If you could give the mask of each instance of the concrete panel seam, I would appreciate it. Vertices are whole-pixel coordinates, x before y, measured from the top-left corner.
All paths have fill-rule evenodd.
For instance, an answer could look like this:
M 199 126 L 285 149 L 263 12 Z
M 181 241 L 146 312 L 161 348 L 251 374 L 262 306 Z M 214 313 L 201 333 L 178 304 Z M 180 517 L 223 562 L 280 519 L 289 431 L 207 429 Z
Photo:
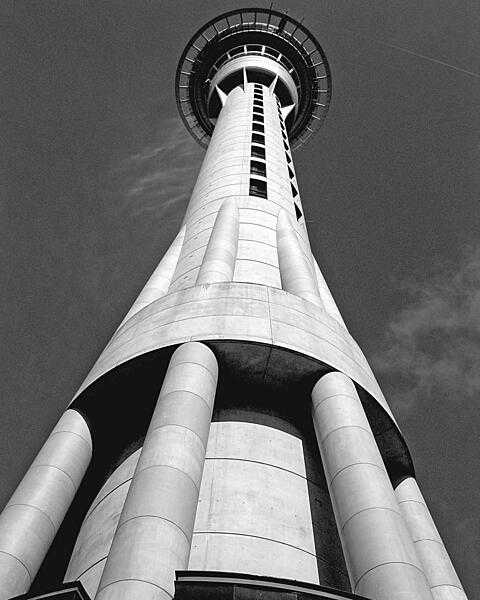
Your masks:
M 85 522 L 100 504 L 114 492 L 127 483 L 133 479 L 133 475 L 127 479 L 123 481 L 113 488 L 94 505 L 92 505 L 92 506 L 85 517 L 84 522 Z
M 358 511 L 352 515 L 342 524 L 341 529 L 343 531 L 346 525 L 355 517 L 362 513 L 374 510 L 382 510 L 392 512 L 401 518 L 403 518 L 402 517 L 401 513 L 389 507 L 375 506 L 371 507 L 369 507 L 362 509 Z
M 217 317 L 238 316 L 238 314 L 231 312 L 233 313 L 218 313 L 215 315 L 190 315 L 186 317 L 182 318 L 175 318 L 174 320 L 164 323 L 160 326 L 153 327 L 143 332 L 146 333 L 156 330 L 158 331 L 160 328 L 184 321 L 201 318 L 208 318 L 213 316 Z M 128 338 L 124 343 L 114 346 L 116 351 L 125 346 L 131 344 L 132 340 Z M 245 318 L 263 318 L 261 317 L 251 317 L 247 314 L 241 316 Z M 265 300 L 254 300 L 257 302 L 268 302 Z M 159 344 L 154 343 L 153 347 L 157 348 Z M 139 354 L 144 354 L 147 350 L 143 350 Z M 149 316 L 144 319 L 148 320 Z M 247 301 L 249 299 L 243 298 Z
M 192 429 L 184 425 L 181 425 L 173 423 L 166 423 L 168 424 L 159 425 L 158 427 L 154 427 L 149 430 L 150 433 L 154 431 L 157 431 L 165 427 L 176 427 L 180 429 L 184 429 L 191 432 L 192 433 L 199 439 L 202 446 L 206 451 L 206 444 L 199 434 Z
M 443 547 L 444 547 L 443 543 L 440 539 L 424 538 L 420 538 L 418 539 L 414 539 L 413 542 L 415 544 L 419 542 L 428 541 L 434 542 L 438 544 Z
M 185 393 L 185 392 L 192 396 L 194 396 L 200 400 L 206 406 L 209 411 L 211 411 L 211 408 L 203 397 L 196 393 L 189 390 L 177 389 L 171 391 L 164 394 L 162 394 L 162 398 L 166 398 L 172 394 L 174 394 L 180 392 Z
M 373 433 L 368 429 L 359 425 L 342 425 L 328 432 L 320 441 L 320 442 L 323 446 L 325 442 L 333 433 L 342 429 L 360 429 L 364 431 L 371 437 L 374 442 L 375 439 Z
M 137 581 L 151 585 L 161 590 L 165 593 L 172 598 L 172 593 L 155 583 L 144 579 L 134 578 L 125 578 L 123 579 L 119 579 L 114 581 L 107 584 L 97 591 L 97 595 L 94 597 L 100 597 L 100 593 L 108 587 L 115 584 L 120 583 L 124 581 Z
M 0 549 L 0 553 L 8 556 L 12 558 L 18 562 L 25 570 L 29 579 L 30 583 L 32 581 L 32 577 L 26 565 L 16 556 L 10 553 Z
M 290 473 L 318 487 L 322 488 L 322 484 L 296 472 L 277 465 L 256 460 L 232 457 L 224 457 L 214 456 L 210 457 L 206 456 L 204 460 L 218 460 L 231 461 L 246 462 L 265 466 L 273 468 L 278 469 L 285 472 Z
M 185 306 L 189 304 L 196 304 L 205 301 L 206 299 L 195 298 L 194 300 L 189 300 L 179 303 L 174 306 L 169 306 L 163 309 L 159 312 L 164 312 L 164 311 Z M 246 296 L 240 296 L 234 297 L 226 295 L 228 296 L 215 296 L 215 300 L 224 300 L 233 299 L 237 301 L 240 300 L 251 300 Z M 130 329 L 138 326 L 142 322 L 149 319 L 150 315 L 137 320 L 135 324 L 130 323 L 129 327 L 124 329 L 122 327 L 122 334 Z M 193 285 L 180 291 L 176 290 L 171 293 L 172 295 L 190 290 L 198 286 Z M 268 299 L 255 299 L 255 302 L 261 302 L 263 303 L 268 302 Z M 253 284 L 248 281 L 249 285 L 253 285 L 264 288 L 269 287 L 259 284 Z M 176 319 L 174 321 L 170 321 L 166 324 L 174 323 L 183 319 Z M 105 350 L 109 347 L 114 338 L 111 339 Z M 137 314 L 138 315 L 144 311 L 146 307 L 140 310 Z M 163 300 L 167 295 L 158 300 Z M 205 284 L 208 285 L 217 285 L 215 284 Z M 151 304 L 157 302 L 157 300 L 152 303 Z M 187 317 L 188 319 L 193 317 Z
M 55 430 L 50 434 L 49 439 L 58 434 L 63 433 L 68 433 L 72 435 L 74 435 L 78 437 L 85 442 L 86 442 L 89 447 L 90 451 L 92 448 L 92 444 L 91 440 L 88 440 L 81 435 L 76 432 L 68 430 L 62 430 Z
M 93 563 L 86 569 L 80 573 L 81 574 L 75 576 L 75 580 L 78 580 L 86 574 L 89 570 L 93 568 L 101 562 L 106 560 L 108 558 L 108 554 Z
M 353 340 L 347 330 L 342 326 L 342 333 L 338 330 L 333 328 L 327 323 L 319 318 L 317 318 L 316 313 L 307 313 L 298 309 L 294 307 L 288 307 L 290 311 L 299 313 L 310 318 L 314 321 L 323 325 L 324 326 L 337 336 L 341 338 L 347 333 L 348 337 L 345 336 L 346 339 L 350 344 Z M 332 319 L 333 319 L 325 309 L 322 310 L 320 307 L 317 307 L 320 311 L 324 313 Z M 272 302 L 272 304 L 281 308 L 284 308 L 285 306 L 277 302 Z M 286 293 L 289 294 L 286 290 L 282 290 Z M 336 395 L 346 395 L 344 394 L 333 394 Z M 338 321 L 335 322 L 338 323 Z
M 31 468 L 41 467 L 45 467 L 55 469 L 65 474 L 72 484 L 72 485 L 75 491 L 77 488 L 77 483 L 75 483 L 70 474 L 61 468 L 54 465 L 41 463 L 42 464 L 35 464 L 35 462 L 34 461 Z
M 257 263 L 266 265 L 274 268 L 278 270 L 278 265 L 272 264 L 264 261 L 253 259 L 249 259 L 237 258 L 236 260 L 237 264 L 238 262 L 242 262 Z M 247 283 L 249 282 L 244 282 Z
M 325 400 L 329 400 L 331 398 L 336 398 L 340 396 L 344 398 L 352 398 L 356 400 L 355 396 L 353 396 L 349 394 L 344 394 L 343 392 L 340 394 L 331 394 L 330 396 L 326 396 L 320 400 L 320 402 L 315 401 L 315 407 L 319 406 L 325 402 Z M 344 373 L 341 374 L 344 375 Z
M 176 279 L 172 279 L 171 286 L 171 287 L 183 277 L 188 274 L 195 270 L 200 268 L 200 267 L 202 263 L 201 261 L 199 264 L 180 273 L 180 274 Z M 180 260 L 178 264 L 182 264 Z M 182 291 L 180 290 L 173 290 L 176 291 Z M 194 286 L 191 287 L 195 287 L 195 284 Z
M 425 576 L 423 570 L 415 564 L 403 561 L 387 561 L 374 566 L 363 573 L 354 584 L 354 593 L 355 593 L 360 582 L 362 578 L 370 572 L 382 566 L 390 564 L 397 564 L 406 565 L 414 568 L 421 573 L 424 578 Z
M 248 194 L 233 194 L 235 195 L 224 196 L 220 198 L 213 199 L 201 204 L 199 207 L 189 213 L 188 217 L 189 219 L 197 212 L 212 203 L 218 201 L 233 197 L 234 196 L 237 198 L 251 198 L 253 199 L 256 198 Z M 283 209 L 283 206 L 274 200 L 270 199 L 266 199 L 265 202 L 273 204 L 278 207 Z M 201 220 L 202 217 L 193 222 L 189 222 L 189 227 L 191 227 Z M 216 214 L 217 212 L 216 210 L 215 212 L 209 213 L 203 216 L 205 217 L 212 214 Z M 245 207 L 239 206 L 239 210 L 242 210 L 242 208 L 249 208 Z M 267 212 L 266 210 L 261 212 Z M 271 212 L 267 214 L 272 214 Z
M 432 586 L 429 587 L 432 589 L 433 589 L 437 587 L 452 587 L 458 589 L 463 592 L 465 592 L 464 591 L 463 587 L 449 583 L 444 583 L 446 584 L 439 584 Z
M 341 348 L 326 338 L 316 335 L 315 336 L 316 338 L 326 343 L 333 347 L 346 357 L 347 355 L 354 364 L 365 374 L 366 378 L 371 381 L 375 381 L 372 376 L 371 373 L 366 370 L 364 366 L 357 361 L 356 358 L 349 354 L 348 354 Z M 309 333 L 310 332 L 301 328 L 296 327 L 278 319 L 272 319 L 272 322 L 280 323 L 282 325 L 287 328 L 292 328 Z M 312 303 L 312 307 L 318 308 L 318 306 Z M 310 302 L 304 298 L 303 301 Z M 290 347 L 295 347 L 291 343 Z M 336 371 L 341 372 L 337 368 Z
M 348 465 L 342 468 L 333 475 L 330 481 L 330 485 L 331 485 L 337 476 L 346 470 L 353 467 L 360 465 L 368 465 L 373 466 L 380 470 L 382 473 L 386 474 L 385 468 L 377 464 L 369 462 L 364 462 L 360 461 L 362 462 L 356 462 Z
M 177 527 L 185 537 L 188 543 L 190 543 L 191 539 L 188 535 L 182 528 L 182 527 L 173 521 L 163 516 L 159 515 L 146 514 L 144 515 L 139 515 L 131 517 L 119 523 L 115 534 L 115 536 L 120 529 L 126 524 L 134 520 L 141 519 L 147 519 L 152 518 L 159 519 L 166 522 L 170 523 Z
M 254 239 L 250 238 L 240 237 L 239 236 L 238 241 L 242 241 L 249 242 L 258 243 L 267 246 L 271 248 L 275 249 L 278 247 L 274 244 L 271 244 L 267 242 Z M 249 224 L 253 224 L 251 223 L 246 223 Z
M 43 510 L 36 506 L 26 503 L 16 503 L 10 504 L 9 502 L 5 508 L 5 510 L 12 507 L 17 506 L 25 506 L 33 509 L 41 513 L 47 518 L 51 525 L 53 531 L 52 538 L 52 540 L 56 533 L 57 527 L 53 522 L 50 516 Z
M 282 545 L 292 548 L 310 555 L 317 558 L 317 555 L 307 550 L 289 543 L 262 536 L 255 535 L 235 532 L 225 531 L 194 531 L 192 536 L 199 535 L 228 535 L 240 537 L 244 537 L 263 540 Z
M 158 468 L 168 468 L 173 469 L 181 473 L 186 477 L 191 480 L 192 483 L 197 490 L 198 493 L 199 489 L 197 485 L 193 479 L 184 471 L 183 471 L 177 467 L 171 466 L 173 465 L 161 464 L 157 464 L 146 467 L 137 470 L 135 474 L 151 469 Z
M 212 373 L 212 371 L 202 363 L 195 361 L 175 361 L 172 365 L 172 369 L 173 369 L 180 365 L 187 364 L 192 364 L 200 366 L 202 368 L 208 372 L 212 379 L 215 384 L 216 384 L 217 380 L 217 374 Z

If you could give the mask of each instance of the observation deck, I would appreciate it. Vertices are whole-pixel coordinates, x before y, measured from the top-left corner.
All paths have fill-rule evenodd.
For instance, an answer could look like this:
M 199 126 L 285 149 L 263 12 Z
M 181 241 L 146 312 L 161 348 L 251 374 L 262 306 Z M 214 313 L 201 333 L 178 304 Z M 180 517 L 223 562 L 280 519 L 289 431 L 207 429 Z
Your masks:
M 188 43 L 180 59 L 176 74 L 175 89 L 177 105 L 182 119 L 190 133 L 203 147 L 207 147 L 222 105 L 222 98 L 235 87 L 246 81 L 272 86 L 286 114 L 286 124 L 292 149 L 302 145 L 321 126 L 329 108 L 332 88 L 329 65 L 322 49 L 318 42 L 305 26 L 285 13 L 266 8 L 243 8 L 224 13 L 209 22 L 197 31 Z

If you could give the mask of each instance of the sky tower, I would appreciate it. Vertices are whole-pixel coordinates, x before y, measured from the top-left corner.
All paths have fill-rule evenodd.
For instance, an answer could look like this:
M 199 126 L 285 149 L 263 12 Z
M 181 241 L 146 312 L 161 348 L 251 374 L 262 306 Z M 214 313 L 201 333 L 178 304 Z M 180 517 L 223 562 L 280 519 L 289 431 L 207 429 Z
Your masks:
M 176 78 L 177 103 L 184 124 L 207 151 L 180 231 L 51 434 L 0 516 L 0 597 L 115 600 L 310 599 L 467 600 L 417 484 L 409 451 L 364 355 L 348 332 L 311 250 L 291 153 L 321 126 L 331 101 L 331 73 L 321 47 L 305 26 L 280 11 L 259 8 L 230 11 L 205 24 L 192 38 L 181 56 Z

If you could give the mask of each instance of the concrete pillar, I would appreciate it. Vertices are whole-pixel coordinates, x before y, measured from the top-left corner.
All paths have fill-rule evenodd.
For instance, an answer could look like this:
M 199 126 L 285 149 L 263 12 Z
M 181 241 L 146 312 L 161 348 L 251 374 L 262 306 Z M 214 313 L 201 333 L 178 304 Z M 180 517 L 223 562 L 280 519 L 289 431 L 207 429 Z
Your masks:
M 412 478 L 407 478 L 398 485 L 395 492 L 400 509 L 406 523 L 425 574 L 429 583 L 434 600 L 468 600 L 463 589 L 440 536 L 436 528 L 427 506 L 416 481 Z
M 212 412 L 217 380 L 217 362 L 210 349 L 199 342 L 188 342 L 179 347 L 172 356 L 117 528 L 96 596 L 96 600 L 163 600 L 173 598 L 175 571 L 187 567 Z
M 326 312 L 333 318 L 346 328 L 344 321 L 333 297 L 324 278 L 316 259 L 313 260 L 318 290 L 322 303 Z
M 91 459 L 92 443 L 88 427 L 82 416 L 74 410 L 69 409 L 62 416 L 7 504 L 0 516 L 0 600 L 4 600 L 27 592 L 53 540 L 73 499 Z
M 120 327 L 131 317 L 143 308 L 167 293 L 180 255 L 185 235 L 185 226 L 183 226 L 158 265 L 152 274 L 120 325 Z
M 321 302 L 311 264 L 302 250 L 293 226 L 288 215 L 285 210 L 281 209 L 278 214 L 277 231 L 277 244 L 279 265 L 282 287 L 284 290 L 310 301 L 321 307 Z
M 224 201 L 216 217 L 214 225 L 197 279 L 196 285 L 228 281 L 232 281 L 234 272 L 237 250 L 239 221 L 236 203 L 234 199 Z
M 312 390 L 314 425 L 351 583 L 352 592 L 377 600 L 432 600 L 430 590 L 396 500 L 394 492 L 363 408 L 352 381 L 342 373 L 332 372 L 322 377 Z

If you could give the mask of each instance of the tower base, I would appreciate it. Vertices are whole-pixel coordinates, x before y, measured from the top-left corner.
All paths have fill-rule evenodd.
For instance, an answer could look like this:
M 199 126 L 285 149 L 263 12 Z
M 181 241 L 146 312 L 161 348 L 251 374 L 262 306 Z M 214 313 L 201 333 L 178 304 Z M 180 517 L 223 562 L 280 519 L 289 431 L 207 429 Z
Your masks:
M 178 571 L 175 583 L 175 595 L 174 600 L 232 600 L 236 599 L 247 600 L 366 600 L 366 598 L 346 592 L 312 584 L 307 584 L 291 580 L 230 573 L 199 571 Z

